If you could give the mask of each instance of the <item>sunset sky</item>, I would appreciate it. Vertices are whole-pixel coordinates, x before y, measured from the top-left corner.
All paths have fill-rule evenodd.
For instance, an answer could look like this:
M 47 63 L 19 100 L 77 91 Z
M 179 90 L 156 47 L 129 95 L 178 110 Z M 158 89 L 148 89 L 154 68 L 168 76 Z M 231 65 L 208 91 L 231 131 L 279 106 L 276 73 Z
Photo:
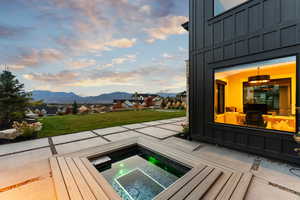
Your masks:
M 18 79 L 25 84 L 27 90 L 44 90 L 72 92 L 85 96 L 117 91 L 136 92 L 179 92 L 185 89 L 185 61 L 188 57 L 188 33 L 180 25 L 188 20 L 188 0 L 2 0 L 0 8 L 0 64 L 7 64 L 12 72 L 17 75 Z

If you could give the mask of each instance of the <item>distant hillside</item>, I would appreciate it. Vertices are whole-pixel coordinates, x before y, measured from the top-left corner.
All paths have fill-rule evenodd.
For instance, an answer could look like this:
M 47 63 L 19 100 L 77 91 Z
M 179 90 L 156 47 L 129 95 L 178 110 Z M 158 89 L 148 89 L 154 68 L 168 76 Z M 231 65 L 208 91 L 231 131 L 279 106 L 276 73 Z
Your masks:
M 98 95 L 99 96 L 94 96 L 82 97 L 73 93 L 59 92 L 55 92 L 47 91 L 35 90 L 37 91 L 32 91 L 32 98 L 35 100 L 42 100 L 46 103 L 64 103 L 62 104 L 71 103 L 75 101 L 79 103 L 112 103 L 114 99 L 130 99 L 132 95 L 131 93 L 121 92 L 116 92 Z M 174 93 L 159 93 L 157 94 L 163 97 L 173 97 L 177 95 Z
M 165 98 L 168 97 L 176 97 L 176 93 L 157 93 L 157 95 L 158 95 Z
M 84 99 L 81 97 L 73 93 L 60 92 L 56 92 L 46 91 L 36 90 L 38 91 L 32 91 L 32 98 L 35 100 L 44 100 L 44 102 L 49 103 L 69 103 L 75 101 L 75 100 L 79 102 Z
M 130 99 L 132 95 L 132 94 L 124 92 L 115 92 L 111 93 L 103 94 L 96 96 L 83 97 L 83 103 L 112 103 L 114 99 Z

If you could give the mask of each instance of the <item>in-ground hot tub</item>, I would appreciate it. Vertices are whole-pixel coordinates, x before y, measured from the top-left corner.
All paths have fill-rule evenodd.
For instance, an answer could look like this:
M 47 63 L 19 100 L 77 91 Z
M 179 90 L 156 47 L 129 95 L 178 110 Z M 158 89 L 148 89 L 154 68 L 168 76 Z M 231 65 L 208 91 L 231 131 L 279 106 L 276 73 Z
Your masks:
M 190 168 L 186 166 L 155 152 L 137 145 L 131 146 L 121 150 L 115 151 L 100 157 L 94 158 L 90 161 L 112 186 L 122 199 L 127 200 L 150 200 L 152 199 L 171 185 L 190 170 Z
M 56 192 L 57 199 L 70 199 L 84 197 L 92 199 L 98 199 L 117 200 L 126 199 L 133 200 L 140 199 L 144 200 L 151 199 L 159 200 L 176 199 L 230 199 L 244 199 L 251 184 L 253 174 L 236 171 L 222 165 L 221 166 L 173 148 L 168 147 L 167 143 L 143 137 L 137 137 L 110 143 L 68 154 L 50 157 L 50 164 Z

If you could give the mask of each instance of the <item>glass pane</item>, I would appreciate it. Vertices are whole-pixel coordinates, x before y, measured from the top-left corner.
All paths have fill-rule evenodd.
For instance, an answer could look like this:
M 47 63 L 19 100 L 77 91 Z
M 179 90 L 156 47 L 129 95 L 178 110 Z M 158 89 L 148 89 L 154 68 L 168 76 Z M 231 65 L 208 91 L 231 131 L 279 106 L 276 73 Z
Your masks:
M 296 57 L 288 57 L 279 59 L 226 68 L 215 71 L 215 122 L 220 123 L 231 124 L 241 126 L 257 127 L 291 132 L 295 132 L 296 128 L 295 127 L 296 83 Z
M 247 1 L 248 0 L 214 0 L 214 15 L 217 15 L 238 5 Z
M 140 169 L 136 169 L 116 179 L 116 181 L 121 187 L 125 192 L 127 192 L 132 200 L 149 200 L 153 199 L 156 195 L 163 191 L 165 188 L 156 181 L 141 170 Z

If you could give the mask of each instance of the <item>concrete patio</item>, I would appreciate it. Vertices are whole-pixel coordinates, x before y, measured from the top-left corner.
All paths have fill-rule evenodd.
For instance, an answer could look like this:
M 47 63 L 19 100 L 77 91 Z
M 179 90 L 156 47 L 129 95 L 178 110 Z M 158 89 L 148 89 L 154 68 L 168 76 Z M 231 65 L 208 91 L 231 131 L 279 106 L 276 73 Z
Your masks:
M 109 128 L 47 138 L 0 146 L 0 200 L 20 199 L 45 200 L 56 199 L 54 187 L 48 158 L 57 154 L 65 154 L 70 153 L 120 140 L 127 139 L 133 137 L 144 137 L 152 141 L 168 146 L 172 148 L 192 155 L 200 159 L 209 161 L 209 162 L 221 167 L 229 168 L 235 171 L 244 172 L 250 172 L 255 174 L 247 194 L 246 199 L 289 199 L 287 200 L 300 199 L 300 178 L 290 173 L 289 169 L 294 166 L 261 157 L 203 143 L 183 140 L 174 136 L 178 134 L 181 130 L 180 124 L 184 121 L 184 118 L 173 119 L 156 121 Z

